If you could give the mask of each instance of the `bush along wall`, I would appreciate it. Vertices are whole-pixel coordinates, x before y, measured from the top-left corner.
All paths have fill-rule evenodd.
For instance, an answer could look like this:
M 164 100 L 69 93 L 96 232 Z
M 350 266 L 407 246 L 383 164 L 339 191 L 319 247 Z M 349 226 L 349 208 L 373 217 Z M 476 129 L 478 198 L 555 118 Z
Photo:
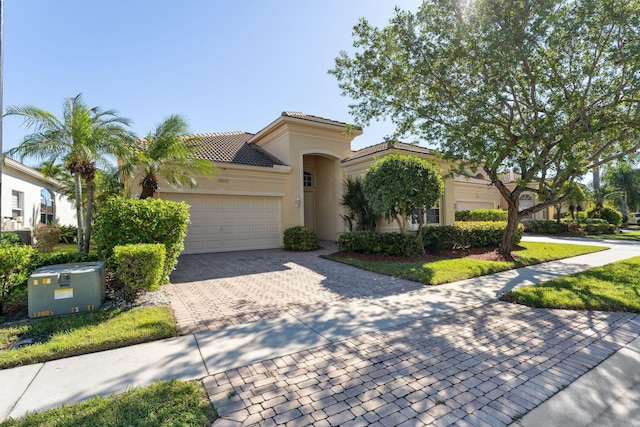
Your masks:
M 469 222 L 457 222 L 453 225 L 438 227 L 431 227 L 425 228 L 423 239 L 426 250 L 436 251 L 443 249 L 467 249 L 472 248 L 495 247 L 499 246 L 506 226 L 506 222 L 490 221 L 485 222 L 475 221 Z M 524 227 L 520 224 L 518 227 L 516 238 L 516 245 L 520 242 L 522 235 L 524 231 Z
M 474 222 L 478 221 L 482 222 L 493 221 L 507 222 L 508 211 L 500 209 L 477 209 L 475 210 L 467 210 L 463 211 L 455 212 L 455 220 L 456 222 L 460 221 L 465 222 L 474 221 Z
M 284 231 L 283 243 L 286 250 L 303 251 L 316 250 L 319 246 L 317 236 L 314 230 L 308 227 L 298 226 L 289 228 Z
M 612 224 L 603 219 L 591 219 L 587 218 L 579 223 L 573 222 L 563 222 L 559 223 L 555 221 L 547 220 L 532 220 L 524 222 L 524 228 L 526 232 L 537 234 L 547 234 L 577 236 L 583 236 L 586 234 L 610 234 L 618 232 L 618 227 Z
M 169 282 L 169 274 L 174 270 L 179 255 L 184 248 L 184 242 L 189 221 L 189 206 L 183 202 L 176 202 L 159 199 L 147 199 L 141 200 L 118 198 L 112 198 L 106 202 L 96 217 L 94 239 L 100 253 L 110 262 L 114 247 L 118 245 L 146 243 L 154 244 L 159 243 L 164 244 L 166 251 L 166 258 L 163 271 L 162 283 Z
M 339 238 L 337 243 L 338 247 L 341 251 L 358 253 L 372 254 L 386 256 L 401 256 L 414 257 L 422 254 L 417 242 L 415 234 L 403 234 L 395 232 L 389 233 L 378 233 L 367 231 L 357 231 L 353 232 L 343 233 Z

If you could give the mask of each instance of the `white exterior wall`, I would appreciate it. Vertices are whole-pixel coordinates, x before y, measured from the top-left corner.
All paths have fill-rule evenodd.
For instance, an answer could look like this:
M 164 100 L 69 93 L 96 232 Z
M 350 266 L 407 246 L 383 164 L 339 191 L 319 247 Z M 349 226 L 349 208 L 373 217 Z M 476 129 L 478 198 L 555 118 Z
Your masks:
M 6 158 L 2 173 L 2 189 L 1 200 L 2 204 L 0 215 L 4 223 L 6 218 L 13 218 L 12 191 L 22 192 L 22 222 L 3 224 L 3 230 L 7 227 L 15 227 L 15 229 L 30 228 L 40 222 L 40 212 L 41 190 L 46 187 L 55 198 L 55 223 L 63 225 L 77 225 L 74 204 L 66 198 L 55 192 L 56 185 L 53 180 L 46 179 L 37 171 L 14 160 Z

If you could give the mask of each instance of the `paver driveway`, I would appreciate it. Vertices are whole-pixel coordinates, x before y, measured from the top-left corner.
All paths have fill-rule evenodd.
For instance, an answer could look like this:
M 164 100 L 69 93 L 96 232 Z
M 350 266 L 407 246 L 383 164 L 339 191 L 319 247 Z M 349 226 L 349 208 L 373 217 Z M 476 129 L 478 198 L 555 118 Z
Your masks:
M 170 298 L 181 334 L 219 329 L 223 327 L 278 317 L 287 313 L 297 313 L 323 308 L 334 302 L 355 299 L 377 298 L 410 291 L 424 287 L 420 283 L 394 278 L 362 270 L 321 258 L 321 254 L 328 254 L 338 251 L 334 242 L 321 242 L 324 249 L 308 252 L 293 252 L 277 249 L 181 256 L 176 270 L 171 277 L 172 284 L 165 288 Z
M 221 418 L 214 423 L 214 427 L 233 426 L 424 426 L 507 426 L 534 408 L 640 335 L 640 317 L 636 314 L 534 309 L 502 302 L 492 302 L 480 307 L 450 312 L 254 364 L 207 377 L 203 381 Z
M 316 346 L 225 371 L 212 369 L 203 382 L 220 416 L 213 427 L 258 425 L 315 426 L 508 426 L 640 335 L 640 314 L 535 309 L 497 301 L 494 297 L 509 286 L 545 279 L 639 254 L 640 246 L 619 247 L 608 254 L 595 254 L 434 288 L 423 288 L 420 284 L 371 273 L 318 258 L 319 252 L 301 254 L 276 250 L 223 254 L 194 255 L 182 258 L 169 292 L 183 332 L 205 331 L 195 339 L 207 341 L 207 330 L 286 315 L 304 323 L 313 316 L 302 312 L 325 307 L 376 307 L 406 316 L 406 321 L 384 329 L 349 335 L 327 344 Z M 309 323 L 309 334 L 325 333 Z M 447 301 L 445 310 L 437 310 L 442 301 Z M 416 309 L 425 315 L 413 318 Z M 335 251 L 332 246 L 319 253 Z

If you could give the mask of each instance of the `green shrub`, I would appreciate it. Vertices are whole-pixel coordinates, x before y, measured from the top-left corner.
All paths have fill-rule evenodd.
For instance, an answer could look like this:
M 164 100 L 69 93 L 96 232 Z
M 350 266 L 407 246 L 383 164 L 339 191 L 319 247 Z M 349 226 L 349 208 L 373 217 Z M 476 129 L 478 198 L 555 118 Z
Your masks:
M 35 239 L 35 246 L 39 252 L 49 253 L 53 251 L 54 247 L 59 243 L 60 239 L 60 230 L 57 228 L 48 226 L 48 225 L 40 223 L 35 226 L 33 230 L 33 236 Z
M 607 224 L 608 226 L 609 222 L 605 219 L 599 218 L 587 218 L 582 221 L 583 224 Z
M 480 221 L 481 222 L 491 222 L 496 221 L 503 222 L 507 221 L 508 211 L 501 209 L 478 209 L 474 210 L 467 210 L 463 211 L 455 212 L 455 221 L 470 222 Z
M 618 227 L 612 224 L 604 223 L 605 224 L 599 223 L 593 223 L 591 224 L 585 224 L 585 232 L 588 234 L 614 234 L 618 232 Z
M 61 225 L 63 226 L 56 226 L 60 231 L 60 238 L 59 242 L 61 243 L 68 244 L 75 243 L 77 239 L 77 227 L 73 226 Z
M 85 253 L 73 252 L 62 252 L 58 253 L 37 253 L 33 262 L 33 269 L 45 266 L 51 265 L 73 263 L 103 261 L 104 259 L 96 252 Z
M 415 234 L 403 234 L 395 232 L 389 233 L 378 233 L 367 231 L 357 231 L 353 232 L 343 233 L 339 238 L 337 243 L 340 250 L 346 252 L 361 253 L 388 256 L 401 256 L 414 257 L 422 254 L 421 248 L 418 245 Z
M 118 245 L 113 248 L 113 255 L 112 259 L 114 269 L 119 278 L 123 283 L 125 291 L 125 299 L 129 302 L 135 301 L 136 295 L 142 290 L 152 291 L 159 288 L 163 277 L 166 250 L 164 244 L 129 244 L 127 245 Z
M 487 222 L 457 222 L 453 225 L 438 227 L 425 227 L 423 234 L 423 239 L 426 250 L 437 251 L 443 249 L 466 249 L 471 248 L 494 247 L 499 246 L 506 226 L 506 222 L 489 221 Z M 516 244 L 520 242 L 524 228 L 520 223 L 516 233 Z
M 317 236 L 314 230 L 308 227 L 299 226 L 289 228 L 284 231 L 284 248 L 288 250 L 303 251 L 315 250 L 319 247 L 318 243 Z
M 120 245 L 143 243 L 160 243 L 165 245 L 166 254 L 162 282 L 168 282 L 170 273 L 174 270 L 179 255 L 182 251 L 189 221 L 189 206 L 183 202 L 176 202 L 159 199 L 147 199 L 141 200 L 118 198 L 113 198 L 106 201 L 95 219 L 95 227 L 94 240 L 97 245 L 99 253 L 109 262 L 115 246 Z
M 22 242 L 20 236 L 16 233 L 1 233 L 0 236 L 0 243 L 17 244 L 21 244 Z
M 33 247 L 26 245 L 17 245 L 4 243 L 0 245 L 0 315 L 7 298 L 17 289 L 26 287 L 28 278 L 31 275 L 33 258 L 35 257 L 36 251 Z
M 592 218 L 598 218 L 605 219 L 608 223 L 619 227 L 622 225 L 623 217 L 622 213 L 615 209 L 611 207 L 605 206 L 600 209 L 599 212 L 594 208 L 591 208 L 586 211 L 587 217 Z
M 536 234 L 547 234 L 579 236 L 584 235 L 586 225 L 574 222 L 563 222 L 559 223 L 555 221 L 547 220 L 531 220 L 523 222 L 525 231 Z

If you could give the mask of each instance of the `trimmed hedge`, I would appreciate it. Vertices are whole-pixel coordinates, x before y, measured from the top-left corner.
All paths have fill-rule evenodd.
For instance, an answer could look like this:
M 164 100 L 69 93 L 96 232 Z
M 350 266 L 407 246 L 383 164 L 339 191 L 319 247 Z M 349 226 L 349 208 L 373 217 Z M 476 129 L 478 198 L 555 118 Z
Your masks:
M 159 199 L 146 199 L 142 200 L 118 198 L 113 198 L 106 201 L 100 211 L 95 218 L 95 227 L 94 240 L 101 255 L 110 260 L 115 246 L 120 245 L 144 243 L 160 243 L 165 245 L 166 253 L 162 282 L 168 282 L 170 273 L 174 270 L 178 257 L 184 248 L 184 242 L 189 221 L 189 206 L 183 202 L 176 202 Z
M 600 214 L 599 218 L 604 219 L 610 224 L 620 227 L 623 223 L 623 217 L 622 213 L 615 209 L 610 207 L 605 206 L 600 209 Z M 594 208 L 589 208 L 586 212 L 588 218 L 596 218 L 596 212 Z
M 131 244 L 127 245 L 118 245 L 113 248 L 113 265 L 117 275 L 123 283 L 125 292 L 125 299 L 129 302 L 134 302 L 137 295 L 141 290 L 145 290 L 150 291 L 159 289 L 163 276 L 166 251 L 164 244 Z
M 556 221 L 544 220 L 533 220 L 524 222 L 525 231 L 537 234 L 558 234 L 576 236 L 582 236 L 586 234 L 612 234 L 618 232 L 618 227 L 602 219 L 586 219 L 583 223 L 567 222 L 557 223 Z
M 477 247 L 496 247 L 500 244 L 507 222 L 459 222 L 449 226 L 428 226 L 423 229 L 423 242 L 425 250 L 434 251 L 445 249 L 465 249 Z M 415 234 L 385 233 L 380 234 L 371 232 L 358 231 L 342 234 L 338 240 L 338 247 L 341 251 L 389 256 L 404 256 L 413 257 L 421 255 L 421 249 L 418 245 Z M 525 227 L 519 225 L 516 237 L 516 243 L 520 242 Z
M 424 245 L 427 250 L 437 251 L 443 249 L 461 249 L 491 247 L 496 247 L 500 245 L 504 231 L 506 227 L 507 222 L 490 221 L 486 222 L 457 222 L 453 225 L 438 227 L 425 227 L 423 231 L 423 237 Z M 516 245 L 520 242 L 524 228 L 520 223 L 516 235 Z
M 415 234 L 403 234 L 395 232 L 387 233 L 378 233 L 367 231 L 346 232 L 340 235 L 337 243 L 338 247 L 341 251 L 358 253 L 372 254 L 386 256 L 402 256 L 413 257 L 422 255 Z
M 286 250 L 303 251 L 316 250 L 319 246 L 317 236 L 314 230 L 308 227 L 298 226 L 289 228 L 284 231 L 283 243 Z
M 476 209 L 474 210 L 467 210 L 463 211 L 455 212 L 455 221 L 470 222 L 495 222 L 497 221 L 502 222 L 506 222 L 508 219 L 508 211 L 501 209 Z
M 28 278 L 33 270 L 32 265 L 37 251 L 32 247 L 28 245 L 21 245 L 6 243 L 0 244 L 0 314 L 2 314 L 3 307 L 9 296 L 16 290 L 26 286 Z

